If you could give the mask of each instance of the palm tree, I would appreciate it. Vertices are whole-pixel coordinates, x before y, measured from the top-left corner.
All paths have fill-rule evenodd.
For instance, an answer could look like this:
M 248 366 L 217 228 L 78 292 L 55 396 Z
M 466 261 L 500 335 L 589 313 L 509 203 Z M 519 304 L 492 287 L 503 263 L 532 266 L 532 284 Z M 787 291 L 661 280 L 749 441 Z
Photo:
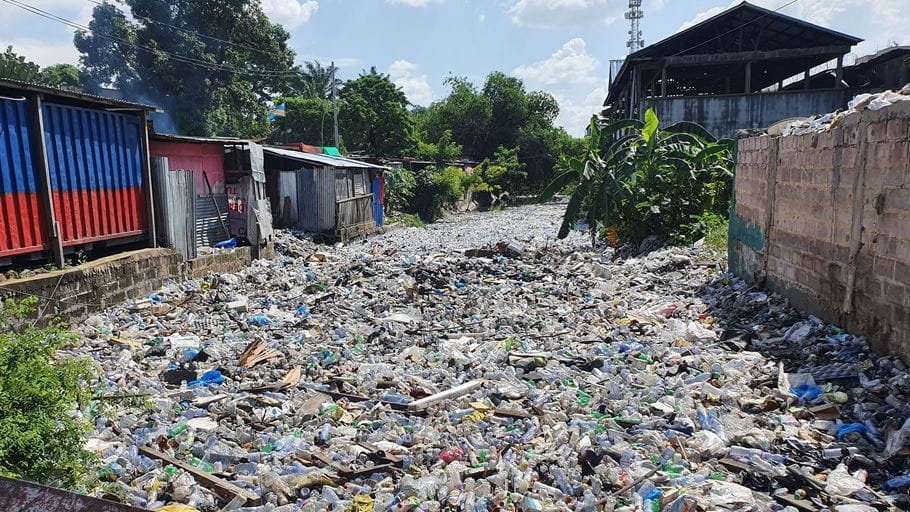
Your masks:
M 295 71 L 299 72 L 299 78 L 296 85 L 296 93 L 300 96 L 317 99 L 330 99 L 332 94 L 333 78 L 338 70 L 337 66 L 324 66 L 318 61 L 306 61 L 303 66 L 295 66 Z M 334 77 L 334 86 L 337 88 L 341 86 L 342 81 Z

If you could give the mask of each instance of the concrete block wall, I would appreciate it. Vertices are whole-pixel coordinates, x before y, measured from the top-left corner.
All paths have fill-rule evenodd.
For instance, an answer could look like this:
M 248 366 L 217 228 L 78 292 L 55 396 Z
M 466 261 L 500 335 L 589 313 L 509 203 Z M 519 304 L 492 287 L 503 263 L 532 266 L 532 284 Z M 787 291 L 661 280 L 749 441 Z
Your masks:
M 910 102 L 903 102 L 879 111 L 850 115 L 828 132 L 776 138 L 764 136 L 739 141 L 734 210 L 731 217 L 730 256 L 731 269 L 746 280 L 785 294 L 796 307 L 866 335 L 877 351 L 899 354 L 910 360 Z
M 69 324 L 74 324 L 99 311 L 129 299 L 143 298 L 161 287 L 166 279 L 202 278 L 212 274 L 237 272 L 249 266 L 253 260 L 251 247 L 242 247 L 231 251 L 214 254 L 188 261 L 184 260 L 180 253 L 170 249 L 145 249 L 119 254 L 74 267 L 24 278 L 0 282 L 0 301 L 10 298 L 21 299 L 32 296 L 40 298 L 37 307 L 43 314 L 40 320 L 45 322 L 57 317 Z M 275 257 L 274 246 L 270 245 L 260 249 L 260 257 L 270 259 Z

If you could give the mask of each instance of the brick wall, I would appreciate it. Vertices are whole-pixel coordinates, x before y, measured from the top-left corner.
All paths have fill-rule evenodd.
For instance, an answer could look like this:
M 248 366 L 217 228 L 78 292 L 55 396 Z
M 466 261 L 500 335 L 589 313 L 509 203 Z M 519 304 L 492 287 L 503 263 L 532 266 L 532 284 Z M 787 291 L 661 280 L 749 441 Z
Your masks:
M 43 311 L 42 322 L 58 317 L 70 324 L 81 321 L 92 314 L 129 299 L 143 298 L 160 288 L 166 279 L 202 278 L 212 274 L 237 272 L 249 266 L 252 260 L 251 247 L 242 247 L 231 251 L 210 255 L 185 262 L 180 254 L 170 249 L 146 249 L 124 253 L 90 262 L 80 266 L 20 279 L 0 282 L 0 300 L 11 298 L 21 299 L 27 296 L 39 297 L 38 309 Z M 261 249 L 259 257 L 271 259 L 275 256 L 274 246 L 270 245 Z
M 847 116 L 840 125 L 824 133 L 774 138 L 768 135 L 739 141 L 734 210 L 731 219 L 730 255 L 731 269 L 749 282 L 760 284 L 786 295 L 796 306 L 868 336 L 876 350 L 910 356 L 910 102 L 904 102 L 882 110 Z

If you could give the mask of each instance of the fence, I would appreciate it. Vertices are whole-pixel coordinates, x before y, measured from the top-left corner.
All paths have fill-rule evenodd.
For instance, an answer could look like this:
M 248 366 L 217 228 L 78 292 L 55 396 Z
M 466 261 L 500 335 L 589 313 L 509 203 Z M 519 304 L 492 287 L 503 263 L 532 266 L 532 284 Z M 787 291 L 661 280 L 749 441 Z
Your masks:
M 363 195 L 336 201 L 336 229 L 341 230 L 363 224 L 374 223 L 373 214 L 373 194 Z

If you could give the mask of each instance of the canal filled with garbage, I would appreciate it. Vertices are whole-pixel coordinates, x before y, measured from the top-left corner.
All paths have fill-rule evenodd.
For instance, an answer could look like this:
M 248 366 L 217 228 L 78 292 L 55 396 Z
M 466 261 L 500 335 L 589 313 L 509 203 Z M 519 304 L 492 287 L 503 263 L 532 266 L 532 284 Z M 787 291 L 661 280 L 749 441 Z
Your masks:
M 277 258 L 257 261 L 241 272 L 169 284 L 145 300 L 127 302 L 88 319 L 79 328 L 84 340 L 72 354 L 91 357 L 103 371 L 101 407 L 89 412 L 94 428 L 86 446 L 101 457 L 102 493 L 151 510 L 174 504 L 190 506 L 170 510 L 348 511 L 627 510 L 829 510 L 860 512 L 906 506 L 910 471 L 905 450 L 910 374 L 899 358 L 874 355 L 863 339 L 790 308 L 784 299 L 748 286 L 724 272 L 720 255 L 700 247 L 661 249 L 634 258 L 614 259 L 611 250 L 592 250 L 589 237 L 579 233 L 555 241 L 564 206 L 540 205 L 453 216 L 424 228 L 400 229 L 349 245 L 323 246 L 285 232 L 276 233 Z

